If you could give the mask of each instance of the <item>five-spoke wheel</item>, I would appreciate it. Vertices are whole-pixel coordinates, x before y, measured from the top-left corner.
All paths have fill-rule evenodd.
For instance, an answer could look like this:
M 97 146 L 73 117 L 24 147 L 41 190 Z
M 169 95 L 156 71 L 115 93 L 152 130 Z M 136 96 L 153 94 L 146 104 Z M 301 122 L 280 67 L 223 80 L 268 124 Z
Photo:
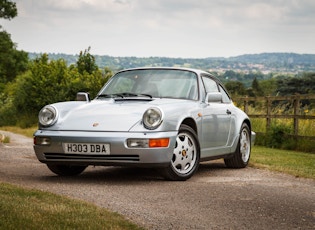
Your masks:
M 243 122 L 240 133 L 239 142 L 236 150 L 232 157 L 233 158 L 228 158 L 224 159 L 226 166 L 232 168 L 243 168 L 247 166 L 250 158 L 251 148 L 251 132 L 247 124 Z
M 190 178 L 197 170 L 199 165 L 200 157 L 199 143 L 195 131 L 190 127 L 185 125 L 181 125 L 179 132 L 176 138 L 176 142 L 171 161 L 169 166 L 163 170 L 166 178 L 172 180 L 186 180 Z

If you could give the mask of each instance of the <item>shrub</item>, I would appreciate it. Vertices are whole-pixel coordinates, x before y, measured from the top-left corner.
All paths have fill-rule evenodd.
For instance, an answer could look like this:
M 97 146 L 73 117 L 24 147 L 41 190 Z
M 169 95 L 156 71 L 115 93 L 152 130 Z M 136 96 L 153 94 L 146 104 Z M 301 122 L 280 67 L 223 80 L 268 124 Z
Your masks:
M 37 115 L 40 109 L 45 105 L 62 101 L 67 101 L 74 100 L 77 92 L 82 91 L 89 92 L 92 98 L 96 95 L 101 88 L 108 79 L 108 77 L 111 73 L 111 71 L 105 69 L 105 74 L 102 73 L 101 70 L 97 69 L 90 73 L 86 71 L 80 72 L 77 67 L 73 65 L 69 67 L 63 59 L 55 60 L 49 60 L 47 55 L 45 54 L 29 63 L 29 70 L 17 77 L 14 83 L 7 84 L 6 87 L 0 95 L 0 126 L 9 125 L 17 125 L 23 128 L 26 128 L 34 125 L 37 121 Z

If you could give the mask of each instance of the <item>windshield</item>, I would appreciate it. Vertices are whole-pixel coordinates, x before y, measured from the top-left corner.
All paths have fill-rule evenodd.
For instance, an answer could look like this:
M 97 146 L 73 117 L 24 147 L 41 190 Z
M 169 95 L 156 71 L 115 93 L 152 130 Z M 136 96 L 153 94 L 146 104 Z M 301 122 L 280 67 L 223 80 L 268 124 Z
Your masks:
M 145 96 L 161 98 L 172 98 L 183 99 L 198 100 L 197 77 L 195 73 L 188 71 L 183 70 L 161 69 L 145 69 L 143 70 L 132 70 L 119 73 L 114 76 L 105 86 L 101 91 L 98 96 L 112 96 L 114 95 L 118 97 L 131 96 L 137 96 L 141 95 Z

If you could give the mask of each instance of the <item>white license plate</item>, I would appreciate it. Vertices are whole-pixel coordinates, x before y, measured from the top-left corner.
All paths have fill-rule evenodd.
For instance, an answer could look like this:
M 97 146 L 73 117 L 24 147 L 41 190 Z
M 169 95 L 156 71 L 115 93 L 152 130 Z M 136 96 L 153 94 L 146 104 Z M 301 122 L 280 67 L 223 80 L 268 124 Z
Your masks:
M 110 153 L 110 145 L 108 144 L 89 143 L 63 143 L 63 149 L 65 153 L 84 154 L 98 154 L 109 155 Z

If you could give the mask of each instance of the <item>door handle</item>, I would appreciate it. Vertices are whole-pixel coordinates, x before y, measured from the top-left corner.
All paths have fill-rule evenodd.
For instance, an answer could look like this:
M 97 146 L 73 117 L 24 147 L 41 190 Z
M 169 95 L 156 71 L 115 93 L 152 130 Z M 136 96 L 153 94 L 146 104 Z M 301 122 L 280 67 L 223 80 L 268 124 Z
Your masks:
M 227 108 L 226 112 L 229 116 L 232 112 L 228 109 Z

